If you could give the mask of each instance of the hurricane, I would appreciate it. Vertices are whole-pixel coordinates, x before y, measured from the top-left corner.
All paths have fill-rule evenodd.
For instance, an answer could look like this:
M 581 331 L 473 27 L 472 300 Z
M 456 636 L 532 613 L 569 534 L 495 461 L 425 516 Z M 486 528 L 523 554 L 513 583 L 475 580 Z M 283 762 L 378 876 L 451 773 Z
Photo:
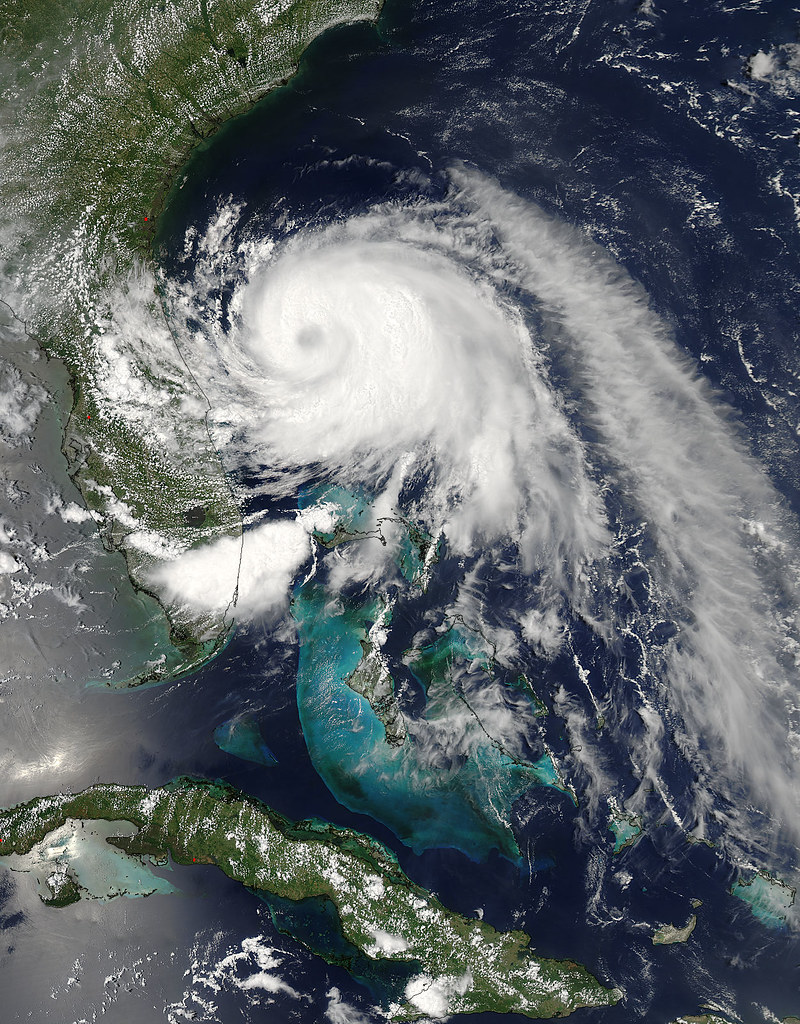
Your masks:
M 439 545 L 440 558 L 460 566 L 437 627 L 453 615 L 482 638 L 506 667 L 534 658 L 546 663 L 570 653 L 580 685 L 559 694 L 570 737 L 569 774 L 592 812 L 614 784 L 611 754 L 591 723 L 599 718 L 639 781 L 627 804 L 704 837 L 710 821 L 725 821 L 729 834 L 754 842 L 747 804 L 754 800 L 774 821 L 754 843 L 773 847 L 797 822 L 797 718 L 790 682 L 798 661 L 797 540 L 781 498 L 748 448 L 733 414 L 680 349 L 642 287 L 584 232 L 559 220 L 472 167 L 451 166 L 443 193 L 385 202 L 332 219 L 253 226 L 235 203 L 220 208 L 204 232 L 189 231 L 183 277 L 169 283 L 170 306 L 184 357 L 209 400 L 211 432 L 227 464 L 263 502 L 300 502 L 293 518 L 261 507 L 245 535 L 240 565 L 228 539 L 159 568 L 161 583 L 189 602 L 193 595 L 180 581 L 188 558 L 197 601 L 207 600 L 204 580 L 237 569 L 241 618 L 286 613 L 292 585 L 326 568 L 330 599 L 357 584 L 395 604 L 401 575 L 391 561 L 399 523 L 413 522 Z M 379 532 L 381 543 L 316 556 L 310 536 L 337 520 L 337 492 L 367 496 L 361 532 Z M 514 704 L 484 710 L 507 748 L 532 725 Z M 607 658 L 602 684 L 593 690 L 594 668 L 580 661 L 587 631 L 597 658 Z M 441 730 L 416 736 L 417 751 L 445 743 Z
M 208 0 L 102 0 L 59 8 L 34 0 L 10 0 L 17 13 L 1 36 L 3 209 L 0 213 L 0 611 L 1 647 L 0 970 L 7 1019 L 249 1021 L 260 1024 L 565 1017 L 615 1024 L 787 1024 L 800 1020 L 797 980 L 800 946 L 800 333 L 797 314 L 800 201 L 797 12 L 762 0 L 705 4 L 380 0 Z

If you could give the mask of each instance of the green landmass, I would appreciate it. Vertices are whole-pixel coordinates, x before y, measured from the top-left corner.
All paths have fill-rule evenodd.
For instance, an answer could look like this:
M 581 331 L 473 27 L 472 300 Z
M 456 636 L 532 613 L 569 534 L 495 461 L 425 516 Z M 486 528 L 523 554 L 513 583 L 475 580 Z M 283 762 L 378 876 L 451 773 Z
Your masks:
M 372 498 L 364 494 L 357 494 L 336 484 L 311 491 L 304 497 L 307 503 L 328 503 L 337 507 L 338 512 L 331 531 L 316 530 L 313 534 L 322 546 L 330 549 L 355 540 L 378 539 L 384 546 L 391 545 L 394 560 L 405 579 L 425 591 L 428 585 L 431 567 L 438 561 L 440 545 L 438 541 L 417 524 L 400 515 L 380 516 L 376 517 Z M 394 531 L 398 537 L 391 537 Z
M 703 1015 L 683 1016 L 671 1022 L 671 1024 L 731 1024 L 728 1020 L 713 1014 L 701 1014 Z
M 531 1017 L 561 1017 L 580 1007 L 612 1005 L 622 997 L 618 990 L 605 988 L 579 964 L 536 957 L 529 949 L 530 937 L 520 931 L 498 932 L 486 922 L 457 915 L 405 875 L 390 852 L 369 837 L 317 821 L 292 823 L 263 804 L 223 784 L 182 778 L 159 789 L 100 783 L 78 794 L 43 797 L 0 812 L 1 855 L 24 855 L 69 819 L 133 823 L 138 833 L 108 840 L 133 855 L 168 853 L 177 864 L 210 864 L 252 889 L 296 904 L 313 898 L 331 901 L 342 939 L 374 961 L 411 965 L 414 969 L 401 998 L 386 1009 L 391 1020 L 422 1019 L 435 1007 L 438 1015 L 487 1011 L 519 1013 Z
M 313 535 L 324 548 L 332 549 L 343 543 L 371 538 L 385 542 L 374 519 L 373 499 L 365 494 L 357 494 L 339 485 L 332 485 L 308 491 L 304 499 L 304 505 L 325 504 L 334 506 L 336 510 L 335 518 L 332 529 L 327 531 L 315 530 Z
M 403 745 L 407 735 L 405 721 L 395 694 L 394 680 L 380 655 L 380 649 L 366 639 L 361 639 L 363 656 L 356 668 L 345 680 L 347 685 L 366 699 L 384 726 L 386 742 L 393 746 Z
M 167 894 L 176 891 L 167 879 L 153 873 L 150 866 L 154 863 L 167 864 L 165 854 L 157 849 L 139 851 L 134 855 L 127 855 L 126 844 L 138 831 L 135 825 L 126 822 L 101 820 L 89 821 L 68 818 L 64 824 L 53 831 L 23 855 L 13 854 L 6 855 L 3 864 L 13 871 L 31 874 L 36 881 L 40 898 L 48 906 L 65 906 L 84 898 L 106 900 L 120 896 L 139 897 L 156 893 Z
M 398 565 L 404 577 L 426 592 L 429 581 L 431 567 L 439 561 L 440 544 L 428 533 L 407 519 L 400 517 L 394 520 L 402 528 Z
M 701 844 L 713 849 L 715 848 L 715 844 L 708 839 L 694 834 L 690 832 L 685 835 L 690 845 L 697 845 Z
M 226 641 L 236 589 L 235 573 L 215 609 L 201 613 L 184 607 L 153 579 L 153 567 L 192 547 L 241 532 L 240 512 L 207 427 L 208 400 L 189 372 L 165 316 L 153 247 L 157 220 L 193 148 L 294 73 L 308 43 L 332 25 L 377 17 L 382 0 L 292 0 L 276 5 L 257 0 L 0 0 L 0 96 L 5 114 L 0 159 L 3 195 L 0 265 L 8 303 L 48 355 L 62 359 L 70 376 L 74 402 L 62 443 L 69 469 L 95 519 L 105 546 L 123 551 L 134 585 L 155 595 L 169 616 L 175 654 L 143 670 L 139 681 L 185 674 L 215 654 Z
M 517 684 L 518 688 L 526 693 L 530 698 L 534 713 L 536 717 L 547 717 L 549 713 L 547 705 L 543 702 L 534 689 L 529 679 L 524 674 L 520 674 L 517 679 Z
M 657 929 L 652 938 L 653 945 L 668 945 L 687 942 L 695 928 L 697 923 L 697 916 L 692 914 L 686 924 L 682 927 L 666 924 Z
M 385 740 L 390 746 L 399 747 L 405 742 L 407 734 L 405 719 L 396 696 L 394 680 L 381 655 L 380 645 L 374 631 L 379 631 L 391 622 L 391 607 L 382 598 L 373 598 L 361 610 L 362 623 L 356 628 L 358 642 L 363 654 L 353 670 L 344 676 L 344 682 L 367 701 L 384 728 Z
M 48 906 L 58 908 L 65 907 L 79 901 L 82 897 L 81 889 L 73 877 L 66 871 L 51 876 L 48 880 L 51 895 L 47 897 L 42 897 L 42 902 Z

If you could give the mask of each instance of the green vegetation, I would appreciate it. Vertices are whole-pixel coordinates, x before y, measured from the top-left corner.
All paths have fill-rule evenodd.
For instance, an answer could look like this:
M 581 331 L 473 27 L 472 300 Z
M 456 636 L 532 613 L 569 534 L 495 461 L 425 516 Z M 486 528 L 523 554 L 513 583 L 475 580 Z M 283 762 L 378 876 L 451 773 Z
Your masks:
M 231 626 L 225 612 L 199 613 L 181 607 L 151 581 L 152 567 L 190 547 L 242 532 L 239 511 L 208 429 L 209 402 L 187 369 L 165 317 L 152 250 L 156 221 L 192 149 L 293 74 L 308 43 L 333 24 L 377 17 L 381 0 L 295 0 L 277 5 L 251 0 L 0 0 L 0 61 L 4 120 L 0 164 L 4 195 L 0 255 L 6 298 L 47 353 L 63 360 L 70 374 L 74 403 L 63 441 L 70 472 L 96 518 L 104 544 L 124 552 L 134 584 L 155 594 L 169 614 L 176 656 L 143 671 L 144 679 L 185 673 L 217 652 Z M 219 607 L 234 602 L 234 586 Z
M 413 966 L 415 972 L 405 986 L 403 999 L 387 1009 L 393 1020 L 412 1020 L 430 1014 L 485 1011 L 515 1012 L 534 1017 L 563 1016 L 580 1007 L 611 1005 L 622 997 L 618 991 L 605 988 L 577 963 L 539 958 L 529 951 L 529 937 L 521 932 L 498 932 L 487 923 L 455 914 L 405 876 L 391 853 L 369 837 L 316 821 L 292 823 L 264 805 L 222 784 L 182 778 L 160 789 L 99 783 L 79 794 L 39 798 L 0 813 L 1 854 L 25 854 L 69 819 L 131 822 L 139 830 L 135 836 L 108 840 L 131 854 L 152 856 L 168 852 L 176 862 L 211 864 L 250 888 L 294 902 L 316 898 L 331 901 L 343 939 L 374 961 L 390 961 Z
M 654 945 L 668 945 L 687 942 L 697 924 L 697 915 L 691 915 L 686 924 L 682 927 L 666 924 L 662 926 L 653 934 L 652 941 Z
M 385 728 L 386 742 L 394 746 L 401 746 L 406 738 L 406 725 L 396 697 L 394 681 L 380 654 L 380 648 L 375 646 L 367 639 L 362 639 L 360 643 L 363 651 L 363 656 L 356 668 L 345 680 L 346 684 L 366 699 Z
M 51 875 L 49 882 L 50 890 L 52 894 L 50 897 L 42 897 L 42 902 L 51 907 L 59 908 L 68 906 L 79 901 L 82 897 L 81 889 L 73 878 L 67 872 Z
M 536 717 L 547 717 L 549 713 L 547 705 L 543 702 L 534 689 L 530 681 L 524 674 L 520 674 L 517 679 L 517 687 L 528 695 L 530 699 L 534 713 Z

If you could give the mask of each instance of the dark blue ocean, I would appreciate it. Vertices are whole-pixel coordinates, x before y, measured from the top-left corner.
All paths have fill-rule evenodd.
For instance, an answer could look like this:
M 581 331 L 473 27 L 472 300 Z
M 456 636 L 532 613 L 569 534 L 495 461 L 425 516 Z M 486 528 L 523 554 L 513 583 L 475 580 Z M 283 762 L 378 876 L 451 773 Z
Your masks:
M 795 41 L 798 16 L 782 4 L 512 3 L 502 0 L 437 4 L 388 0 L 378 24 L 338 27 L 310 46 L 297 76 L 195 152 L 159 223 L 159 252 L 166 277 L 186 280 L 185 237 L 192 225 L 202 229 L 225 204 L 242 204 L 237 231 L 287 238 L 301 228 L 337 223 L 383 204 L 446 201 L 453 166 L 472 168 L 596 241 L 642 286 L 681 350 L 730 408 L 730 425 L 783 497 L 787 514 L 800 515 L 797 373 L 797 227 L 791 201 L 768 183 L 782 167 L 788 190 L 798 145 L 789 129 L 791 98 L 746 75 L 748 55 Z M 743 871 L 711 844 L 693 842 L 663 814 L 654 817 L 637 843 L 612 858 L 613 836 L 598 819 L 553 786 L 522 787 L 510 811 L 519 859 L 459 836 L 471 827 L 457 800 L 439 808 L 453 842 L 416 853 L 399 839 L 388 806 L 367 814 L 315 768 L 301 724 L 297 695 L 303 669 L 296 635 L 282 624 L 243 625 L 215 661 L 190 679 L 128 693 L 90 688 L 73 700 L 121 736 L 113 781 L 156 785 L 183 774 L 223 779 L 294 819 L 319 818 L 368 833 L 388 845 L 408 875 L 458 912 L 483 915 L 495 928 L 524 928 L 541 956 L 578 960 L 604 983 L 624 988 L 626 998 L 614 1009 L 577 1011 L 575 1020 L 666 1023 L 709 1006 L 747 1024 L 800 1014 L 800 946 L 792 924 L 766 926 L 730 890 Z M 85 982 L 85 1009 L 104 1006 L 110 1020 L 197 1020 L 360 1024 L 381 1019 L 375 1010 L 390 982 L 356 958 L 349 971 L 326 963 L 306 947 L 342 951 L 322 912 L 310 910 L 303 921 L 243 890 L 211 869 L 162 871 L 184 894 L 110 903 L 103 947 L 119 948 L 118 966 L 148 952 L 147 995 L 135 979 L 106 1001 Z M 635 644 L 603 645 L 588 624 L 572 613 L 569 649 L 546 661 L 532 654 L 523 667 L 548 711 L 541 734 L 557 758 L 570 758 L 570 737 L 554 705 L 587 704 L 587 684 L 574 664 L 585 666 L 589 687 L 612 697 L 616 710 L 596 744 L 622 798 L 634 788 L 634 766 L 623 758 L 622 733 L 640 728 L 627 685 L 641 656 Z M 293 991 L 244 990 L 235 983 L 236 969 L 217 971 L 215 988 L 199 980 L 254 934 L 280 953 L 276 972 Z M 397 611 L 395 654 L 424 622 L 427 608 L 450 598 L 464 568 L 444 550 L 431 589 Z M 4 929 L 12 964 L 16 935 L 62 925 L 56 912 L 30 907 L 21 917 L 10 883 Z M 234 719 L 248 722 L 247 751 L 268 765 L 221 750 L 214 735 Z M 696 911 L 698 923 L 688 943 L 654 947 L 652 933 L 662 923 L 681 925 Z M 663 777 L 673 795 L 694 783 L 690 764 L 676 753 L 664 758 Z M 270 498 L 253 486 L 245 512 L 278 514 L 296 506 L 297 498 Z M 780 832 L 769 839 L 777 869 L 791 866 L 791 841 Z M 407 672 L 402 692 L 410 713 L 424 704 L 423 686 Z M 367 757 L 332 728 L 330 758 Z M 555 355 L 550 372 L 568 398 L 573 367 Z M 619 561 L 633 600 L 647 601 L 623 552 Z M 62 994 L 78 1021 L 82 996 Z M 652 644 L 666 643 L 673 627 L 667 622 Z M 245 495 L 251 482 L 243 469 L 235 482 Z M 497 1016 L 452 1017 L 490 1024 Z M 664 709 L 667 736 L 679 727 Z

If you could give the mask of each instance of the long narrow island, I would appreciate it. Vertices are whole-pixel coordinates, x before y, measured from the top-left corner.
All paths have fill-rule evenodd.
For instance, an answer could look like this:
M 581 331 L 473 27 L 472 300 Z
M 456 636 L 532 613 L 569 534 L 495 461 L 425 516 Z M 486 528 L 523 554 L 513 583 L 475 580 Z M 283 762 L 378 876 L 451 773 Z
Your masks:
M 446 908 L 434 896 L 408 879 L 389 851 L 370 837 L 317 821 L 293 823 L 259 801 L 224 784 L 183 777 L 161 788 L 99 784 L 76 794 L 42 797 L 0 812 L 0 857 L 26 855 L 69 820 L 131 823 L 137 830 L 134 835 L 111 836 L 107 841 L 136 856 L 170 856 L 176 864 L 211 864 L 255 892 L 288 901 L 325 900 L 335 911 L 333 918 L 345 943 L 379 965 L 383 963 L 403 980 L 400 997 L 385 1009 L 391 1019 L 401 1021 L 482 1011 L 513 1012 L 536 1018 L 564 1017 L 579 1008 L 614 1005 L 622 996 L 619 990 L 606 988 L 578 963 L 542 958 L 531 953 L 529 936 L 519 931 L 499 932 L 484 921 L 466 918 Z M 80 890 L 68 868 L 58 875 L 49 903 L 62 907 L 80 898 Z

